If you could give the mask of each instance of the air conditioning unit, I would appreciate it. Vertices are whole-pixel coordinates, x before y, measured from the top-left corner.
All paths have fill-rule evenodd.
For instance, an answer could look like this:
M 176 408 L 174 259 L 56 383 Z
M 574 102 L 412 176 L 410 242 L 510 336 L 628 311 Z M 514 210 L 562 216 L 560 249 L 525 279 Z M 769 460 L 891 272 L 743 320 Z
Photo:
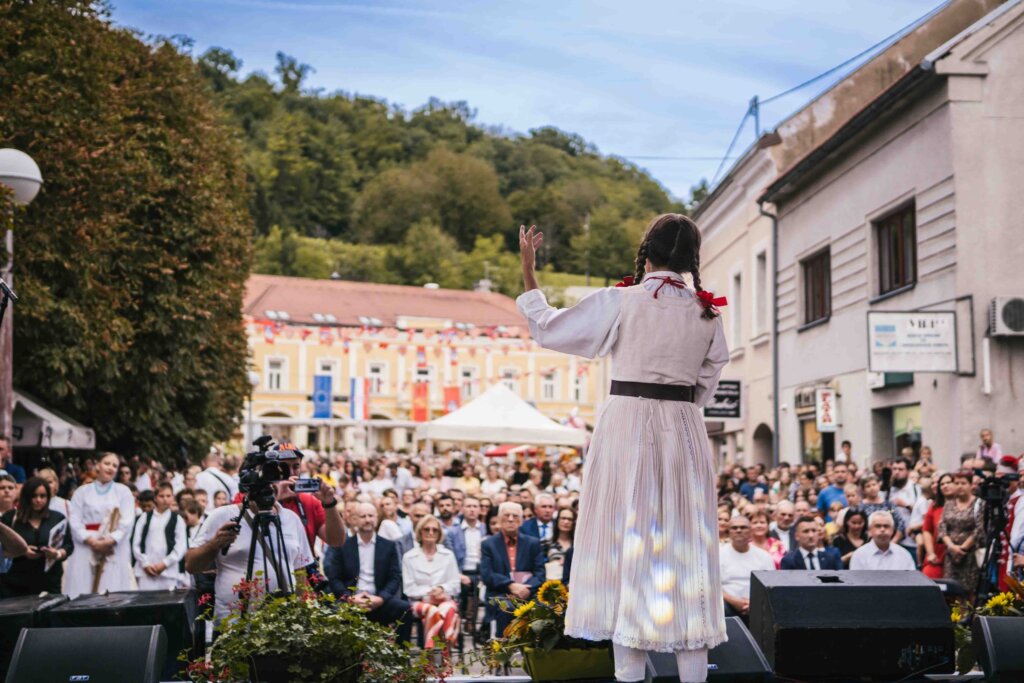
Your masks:
M 1015 297 L 995 297 L 990 304 L 989 324 L 990 334 L 995 337 L 1024 336 L 1024 295 Z

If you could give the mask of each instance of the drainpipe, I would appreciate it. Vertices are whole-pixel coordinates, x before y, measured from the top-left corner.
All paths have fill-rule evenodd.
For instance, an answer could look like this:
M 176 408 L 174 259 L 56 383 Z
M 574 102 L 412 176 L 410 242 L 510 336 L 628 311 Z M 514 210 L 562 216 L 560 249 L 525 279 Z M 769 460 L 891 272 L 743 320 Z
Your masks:
M 760 215 L 769 218 L 772 224 L 771 239 L 772 306 L 772 370 L 773 392 L 773 429 L 772 450 L 773 466 L 777 466 L 781 460 L 779 441 L 780 437 L 779 353 L 778 336 L 778 310 L 776 289 L 778 268 L 778 220 L 777 215 L 765 210 L 765 202 L 761 201 L 758 206 Z

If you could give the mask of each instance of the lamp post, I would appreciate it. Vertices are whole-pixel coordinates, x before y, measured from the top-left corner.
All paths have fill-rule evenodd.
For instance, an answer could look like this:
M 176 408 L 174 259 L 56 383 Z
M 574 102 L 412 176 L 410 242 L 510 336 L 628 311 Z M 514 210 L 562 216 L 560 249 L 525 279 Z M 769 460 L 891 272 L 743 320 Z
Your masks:
M 248 380 L 250 385 L 250 389 L 248 399 L 248 415 L 246 427 L 245 446 L 246 451 L 255 439 L 253 432 L 253 395 L 255 390 L 260 384 L 260 374 L 254 370 L 249 370 L 248 375 Z
M 14 203 L 18 205 L 27 205 L 35 198 L 43 182 L 39 167 L 29 155 L 14 149 L 0 149 L 0 183 L 12 190 Z M 5 324 L 0 327 L 0 436 L 10 439 L 12 430 L 13 406 L 13 311 L 8 310 L 4 319 Z M 0 276 L 9 288 L 13 288 L 13 231 L 9 229 L 5 233 L 6 262 L 0 272 Z

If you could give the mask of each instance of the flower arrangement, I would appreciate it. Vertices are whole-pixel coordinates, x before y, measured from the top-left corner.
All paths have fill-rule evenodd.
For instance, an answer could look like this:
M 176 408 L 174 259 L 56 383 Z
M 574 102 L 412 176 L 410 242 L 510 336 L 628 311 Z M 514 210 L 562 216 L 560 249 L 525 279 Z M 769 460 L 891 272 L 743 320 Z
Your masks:
M 235 586 L 241 600 L 231 605 L 231 613 L 219 624 L 219 636 L 205 658 L 187 662 L 186 675 L 195 683 L 259 680 L 299 682 L 380 683 L 425 683 L 429 678 L 442 679 L 451 674 L 443 662 L 440 668 L 425 656 L 414 657 L 407 647 L 396 642 L 394 630 L 374 623 L 367 619 L 363 608 L 330 595 L 320 595 L 311 588 L 303 572 L 296 572 L 296 592 L 288 594 L 266 594 L 260 579 Z
M 951 611 L 951 619 L 954 623 L 957 669 L 961 674 L 965 674 L 973 669 L 977 663 L 977 656 L 973 647 L 971 625 L 976 616 L 1024 617 L 1024 584 L 1010 575 L 1006 579 L 1010 590 L 993 596 L 982 605 L 976 607 L 963 603 L 955 605 Z
M 550 679 L 565 680 L 582 677 L 589 678 L 612 674 L 612 661 L 608 644 L 576 639 L 565 635 L 565 617 L 569 596 L 568 588 L 559 580 L 548 580 L 538 589 L 536 598 L 529 600 L 512 599 L 508 602 L 500 604 L 501 609 L 513 617 L 500 638 L 492 641 L 489 656 L 490 667 L 495 668 L 523 660 L 523 665 L 537 679 Z M 559 673 L 545 676 L 540 669 L 553 665 Z M 545 657 L 557 649 L 557 658 Z

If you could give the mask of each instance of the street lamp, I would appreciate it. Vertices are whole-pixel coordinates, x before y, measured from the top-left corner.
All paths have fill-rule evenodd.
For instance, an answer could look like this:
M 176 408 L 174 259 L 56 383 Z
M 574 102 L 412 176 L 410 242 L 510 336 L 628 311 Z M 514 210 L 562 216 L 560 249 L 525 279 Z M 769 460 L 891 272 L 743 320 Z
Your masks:
M 260 383 L 260 374 L 254 370 L 249 370 L 248 375 L 248 379 L 250 386 L 248 401 L 248 417 L 246 431 L 246 438 L 245 449 L 247 450 L 255 439 L 253 432 L 253 393 Z
M 13 191 L 14 204 L 27 205 L 36 197 L 43 182 L 39 167 L 30 156 L 17 149 L 0 149 L 0 183 Z M 0 436 L 10 439 L 12 429 L 13 401 L 13 319 L 9 319 L 8 325 L 0 326 Z M 0 274 L 0 281 L 6 282 L 5 298 L 13 286 L 13 230 L 7 229 L 5 237 L 7 260 Z

